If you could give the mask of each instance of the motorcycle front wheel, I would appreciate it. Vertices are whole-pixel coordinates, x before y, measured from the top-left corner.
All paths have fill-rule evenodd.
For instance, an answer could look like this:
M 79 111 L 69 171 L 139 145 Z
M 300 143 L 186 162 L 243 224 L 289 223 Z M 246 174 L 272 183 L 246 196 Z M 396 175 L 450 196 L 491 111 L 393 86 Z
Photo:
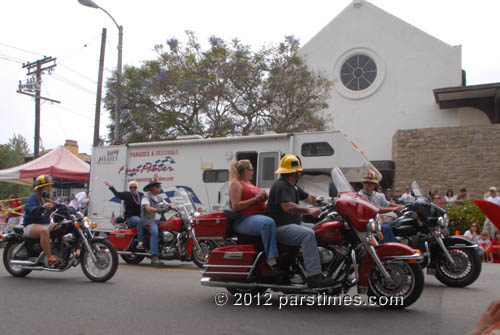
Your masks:
M 437 256 L 436 263 L 436 272 L 435 277 L 442 283 L 451 287 L 464 287 L 473 283 L 480 275 L 482 268 L 481 258 L 475 249 L 467 248 L 469 249 L 455 249 L 449 250 L 450 256 L 454 259 L 455 265 L 451 264 L 443 253 L 441 253 Z
M 195 264 L 200 268 L 203 268 L 206 263 L 207 265 L 208 259 L 213 249 L 213 247 L 206 241 L 199 241 L 199 244 L 200 248 L 197 248 L 196 245 L 197 244 L 193 245 L 192 255 L 192 259 Z
M 419 264 L 399 263 L 387 263 L 383 265 L 392 279 L 388 281 L 375 266 L 370 272 L 368 295 L 371 297 L 375 297 L 374 301 L 381 307 L 392 309 L 402 309 L 407 307 L 414 303 L 420 296 L 424 287 L 424 276 L 422 268 Z
M 12 265 L 11 260 L 13 259 L 14 253 L 18 254 L 23 253 L 27 256 L 27 250 L 20 244 L 24 243 L 20 241 L 10 241 L 4 249 L 3 254 L 3 262 L 6 269 L 12 276 L 17 277 L 24 277 L 29 274 L 31 270 L 22 269 L 20 266 Z M 23 249 L 18 250 L 19 246 Z
M 95 282 L 104 282 L 112 278 L 116 272 L 118 267 L 118 255 L 113 245 L 107 240 L 97 240 L 89 242 L 96 259 L 95 263 L 89 252 L 84 248 L 81 253 L 81 267 L 86 277 Z

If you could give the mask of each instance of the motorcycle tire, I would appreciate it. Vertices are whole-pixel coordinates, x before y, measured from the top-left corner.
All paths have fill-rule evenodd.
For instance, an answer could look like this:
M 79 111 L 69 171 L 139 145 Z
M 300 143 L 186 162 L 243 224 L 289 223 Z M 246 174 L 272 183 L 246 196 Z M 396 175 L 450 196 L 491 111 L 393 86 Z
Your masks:
M 424 274 L 422 268 L 419 264 L 401 263 L 392 263 L 388 264 L 384 264 L 384 266 L 391 276 L 393 282 L 387 282 L 375 266 L 370 273 L 369 281 L 368 296 L 377 298 L 376 302 L 380 307 L 391 309 L 403 309 L 414 303 L 420 296 L 424 288 Z M 407 290 L 403 290 L 402 286 L 408 281 L 408 277 L 412 279 Z M 395 287 L 395 283 L 400 285 Z M 383 296 L 387 299 L 382 299 Z
M 209 256 L 213 250 L 213 248 L 209 243 L 204 241 L 200 241 L 199 244 L 202 250 L 198 252 L 196 245 L 193 245 L 192 255 L 192 259 L 193 263 L 197 265 L 198 267 L 203 269 L 205 264 L 207 264 Z
M 120 256 L 126 263 L 131 264 L 138 264 L 146 257 L 143 255 L 120 255 Z
M 82 251 L 80 257 L 82 270 L 87 278 L 95 282 L 105 282 L 113 277 L 117 270 L 119 261 L 118 260 L 118 255 L 113 245 L 107 240 L 95 240 L 90 242 L 90 245 L 97 259 L 98 264 L 94 264 L 91 256 L 85 248 Z M 101 275 L 100 270 L 106 270 Z
M 465 287 L 473 283 L 480 275 L 482 268 L 481 258 L 480 257 L 476 250 L 468 248 L 469 249 L 453 249 L 449 251 L 451 255 L 457 264 L 455 267 L 449 265 L 448 261 L 445 255 L 441 253 L 437 256 L 435 265 L 436 269 L 435 277 L 442 283 L 451 287 Z
M 12 258 L 12 255 L 17 246 L 23 242 L 19 241 L 10 241 L 5 247 L 3 251 L 3 262 L 6 269 L 12 276 L 17 277 L 24 277 L 30 273 L 31 273 L 31 270 L 28 270 L 20 268 L 11 265 L 10 262 Z

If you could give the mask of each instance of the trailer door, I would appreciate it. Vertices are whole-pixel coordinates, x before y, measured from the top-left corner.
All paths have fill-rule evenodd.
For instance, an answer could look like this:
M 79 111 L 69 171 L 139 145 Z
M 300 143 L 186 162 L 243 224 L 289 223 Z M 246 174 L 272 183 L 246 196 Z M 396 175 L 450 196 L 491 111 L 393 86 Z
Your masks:
M 280 159 L 280 152 L 260 152 L 258 156 L 257 186 L 261 189 L 270 188 L 278 176 L 275 172 L 278 167 Z

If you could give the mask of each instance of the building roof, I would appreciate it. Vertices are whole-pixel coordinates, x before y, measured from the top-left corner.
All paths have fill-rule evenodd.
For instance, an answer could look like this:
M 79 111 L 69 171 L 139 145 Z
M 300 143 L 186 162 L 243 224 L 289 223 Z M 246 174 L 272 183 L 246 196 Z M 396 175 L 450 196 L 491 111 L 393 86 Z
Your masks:
M 433 90 L 436 103 L 438 103 L 440 109 L 446 109 L 464 107 L 470 107 L 478 109 L 484 112 L 488 117 L 492 124 L 500 124 L 500 83 L 491 83 L 487 84 L 451 87 L 435 89 Z

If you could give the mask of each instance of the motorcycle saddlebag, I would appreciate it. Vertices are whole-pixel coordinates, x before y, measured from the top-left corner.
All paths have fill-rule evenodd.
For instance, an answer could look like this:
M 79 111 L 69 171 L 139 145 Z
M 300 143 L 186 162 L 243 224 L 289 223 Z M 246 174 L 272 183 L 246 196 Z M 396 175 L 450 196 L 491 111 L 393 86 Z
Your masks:
M 211 254 L 202 274 L 205 277 L 233 279 L 246 279 L 248 274 L 251 272 L 258 253 L 254 245 L 232 245 L 227 247 L 216 248 Z
M 225 239 L 227 235 L 228 229 L 228 220 L 225 215 L 223 211 L 217 211 L 198 216 L 194 219 L 194 223 L 195 233 L 197 238 L 210 238 Z
M 126 250 L 128 249 L 133 236 L 136 235 L 136 229 L 119 229 L 121 230 L 112 231 L 107 239 L 112 243 L 116 250 Z

